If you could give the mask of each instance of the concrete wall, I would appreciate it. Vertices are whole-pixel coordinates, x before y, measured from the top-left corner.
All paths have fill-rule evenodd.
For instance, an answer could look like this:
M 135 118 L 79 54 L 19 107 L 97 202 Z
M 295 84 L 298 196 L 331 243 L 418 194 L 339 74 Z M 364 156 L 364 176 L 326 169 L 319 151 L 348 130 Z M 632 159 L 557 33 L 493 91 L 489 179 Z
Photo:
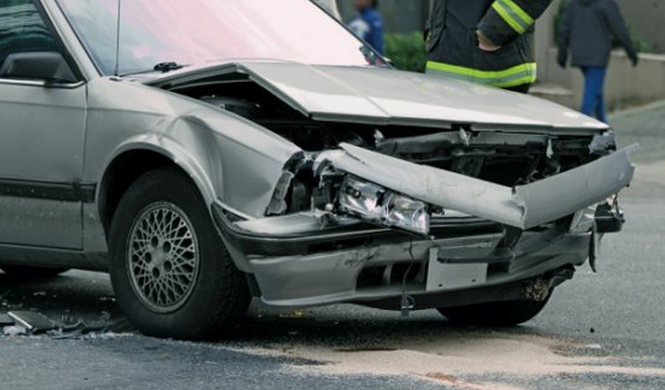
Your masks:
M 646 40 L 651 46 L 652 52 L 661 53 L 665 53 L 665 33 L 663 33 L 665 25 L 665 1 L 661 0 L 617 0 L 628 23 L 634 31 Z
M 616 109 L 635 104 L 665 99 L 665 55 L 653 54 L 640 54 L 640 65 L 635 69 L 623 51 L 616 51 L 612 54 L 605 87 L 605 95 L 608 108 Z M 584 86 L 584 81 L 580 70 L 575 68 L 562 69 L 556 63 L 557 50 L 551 47 L 546 56 L 547 66 L 541 67 L 540 81 L 550 84 L 555 84 L 571 90 L 573 95 L 572 104 L 575 108 L 579 107 L 582 98 Z

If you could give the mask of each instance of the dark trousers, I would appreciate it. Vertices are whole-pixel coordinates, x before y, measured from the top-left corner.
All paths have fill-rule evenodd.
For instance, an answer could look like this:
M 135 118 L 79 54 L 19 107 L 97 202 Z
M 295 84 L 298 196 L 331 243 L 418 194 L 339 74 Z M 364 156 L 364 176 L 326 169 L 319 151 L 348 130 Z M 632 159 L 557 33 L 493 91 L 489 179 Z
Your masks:
M 607 68 L 603 67 L 581 67 L 585 78 L 585 89 L 581 112 L 589 116 L 595 116 L 601 122 L 607 123 L 607 117 L 604 96 L 604 83 L 607 71 Z

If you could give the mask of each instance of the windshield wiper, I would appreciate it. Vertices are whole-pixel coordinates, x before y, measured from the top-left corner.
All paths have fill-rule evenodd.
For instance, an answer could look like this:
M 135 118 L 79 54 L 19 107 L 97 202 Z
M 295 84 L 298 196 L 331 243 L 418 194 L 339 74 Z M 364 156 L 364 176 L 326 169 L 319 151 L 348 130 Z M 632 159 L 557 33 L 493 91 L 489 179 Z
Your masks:
M 153 67 L 154 71 L 159 71 L 164 73 L 175 70 L 181 69 L 186 66 L 175 62 L 162 62 L 157 64 Z
M 190 65 L 179 64 L 175 62 L 161 62 L 156 65 L 151 69 L 139 71 L 130 72 L 119 75 L 123 77 L 125 76 L 129 76 L 147 74 L 155 72 L 159 72 L 166 73 L 170 71 L 181 69 Z

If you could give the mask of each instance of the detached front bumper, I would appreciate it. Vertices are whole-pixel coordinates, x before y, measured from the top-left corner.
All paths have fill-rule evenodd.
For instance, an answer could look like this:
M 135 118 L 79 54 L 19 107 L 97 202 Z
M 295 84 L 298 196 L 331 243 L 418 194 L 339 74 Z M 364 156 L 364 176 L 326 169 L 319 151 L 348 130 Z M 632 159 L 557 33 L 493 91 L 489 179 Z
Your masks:
M 448 217 L 433 219 L 428 238 L 414 235 L 362 221 L 358 216 L 346 219 L 339 215 L 337 227 L 325 227 L 317 214 L 297 214 L 254 220 L 232 222 L 220 205 L 213 205 L 213 217 L 226 242 L 246 257 L 247 268 L 253 274 L 265 303 L 282 307 L 300 307 L 345 302 L 376 304 L 407 294 L 416 299 L 417 308 L 440 307 L 452 296 L 457 296 L 457 304 L 470 304 L 499 299 L 518 299 L 496 294 L 501 288 L 519 285 L 524 281 L 548 278 L 550 288 L 559 278 L 555 274 L 583 264 L 589 256 L 594 215 L 584 212 L 630 184 L 635 169 L 629 160 L 629 148 L 586 165 L 540 181 L 513 189 L 445 171 L 416 165 L 344 144 L 342 150 L 323 154 L 317 161 L 319 174 L 349 174 L 447 210 Z M 475 301 L 458 294 L 475 291 Z M 574 214 L 588 218 L 573 218 L 572 224 L 567 217 Z

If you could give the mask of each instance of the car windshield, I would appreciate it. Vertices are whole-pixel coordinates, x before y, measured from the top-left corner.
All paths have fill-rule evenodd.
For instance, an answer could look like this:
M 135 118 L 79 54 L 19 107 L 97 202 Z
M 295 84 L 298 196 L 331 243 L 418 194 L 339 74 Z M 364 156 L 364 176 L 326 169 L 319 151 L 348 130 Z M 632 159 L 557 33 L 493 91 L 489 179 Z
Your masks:
M 180 66 L 241 59 L 264 59 L 294 61 L 312 64 L 351 65 L 366 65 L 372 62 L 372 55 L 364 44 L 319 8 L 306 0 L 174 0 L 165 1 L 144 0 L 57 0 L 60 7 L 101 72 L 106 75 L 145 72 L 155 69 L 164 70 L 176 69 Z M 116 68 L 116 49 L 118 36 L 120 50 Z

